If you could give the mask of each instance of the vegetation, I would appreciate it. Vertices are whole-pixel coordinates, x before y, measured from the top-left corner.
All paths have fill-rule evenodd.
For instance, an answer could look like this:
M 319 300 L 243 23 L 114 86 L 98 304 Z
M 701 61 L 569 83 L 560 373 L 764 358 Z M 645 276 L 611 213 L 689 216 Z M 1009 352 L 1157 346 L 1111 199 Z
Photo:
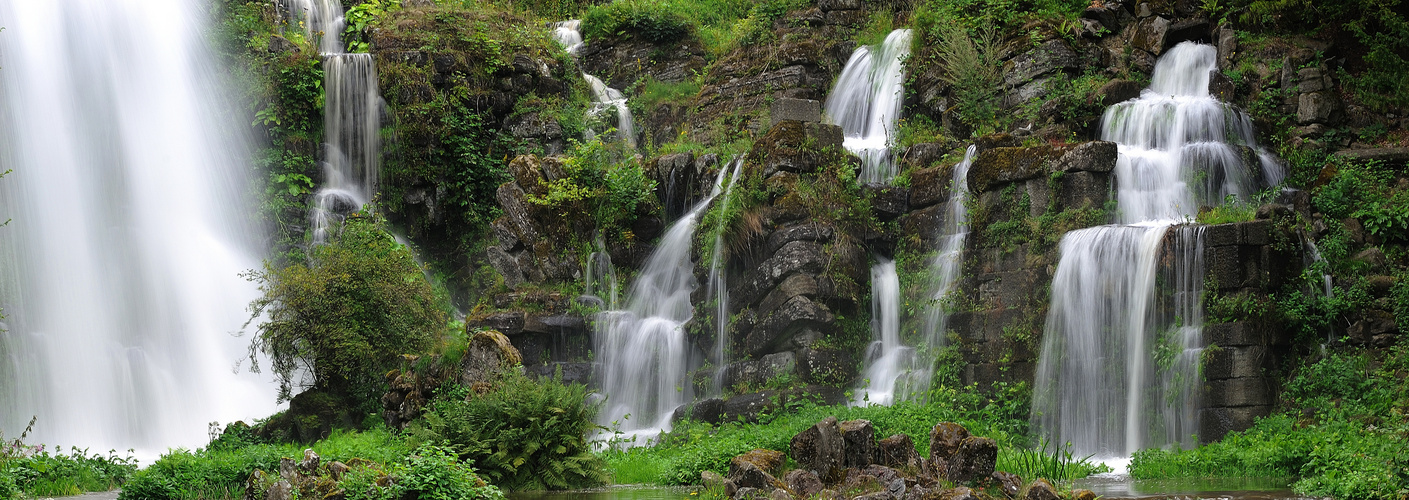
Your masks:
M 18 500 L 29 497 L 78 495 L 87 492 L 107 491 L 122 486 L 137 470 L 136 460 L 129 455 L 123 457 L 111 449 L 106 455 L 72 447 L 66 455 L 56 446 L 52 453 L 43 445 L 26 445 L 23 441 L 35 424 L 34 419 L 19 437 L 6 441 L 0 433 L 0 500 Z
M 712 57 L 721 58 L 737 47 L 767 40 L 773 36 L 772 24 L 788 11 L 803 7 L 809 3 L 802 0 L 766 0 L 758 2 L 743 0 L 617 0 L 588 8 L 582 17 L 584 37 L 589 40 L 611 37 L 638 37 L 648 42 L 669 44 L 681 41 L 692 35 L 701 42 Z
M 599 138 L 583 143 L 574 142 L 572 153 L 562 162 L 563 177 L 547 182 L 545 195 L 528 195 L 529 202 L 560 214 L 565 218 L 570 214 L 590 214 L 600 230 L 629 242 L 632 238 L 627 225 L 636 218 L 641 209 L 648 209 L 655 204 L 655 182 L 647 176 L 638 158 L 622 142 L 604 143 Z
M 1288 383 L 1283 398 L 1291 409 L 1261 420 L 1250 430 L 1231 434 L 1219 442 L 1191 450 L 1148 450 L 1136 453 L 1130 466 L 1131 475 L 1138 478 L 1181 477 L 1298 477 L 1293 487 L 1299 494 L 1335 497 L 1339 499 L 1399 499 L 1409 488 L 1409 462 L 1401 453 L 1409 443 L 1409 424 L 1405 410 L 1409 408 L 1409 396 L 1404 379 L 1409 363 L 1409 345 L 1402 343 L 1375 366 L 1368 354 L 1341 351 L 1303 367 Z
M 468 389 L 462 388 L 444 392 L 409 434 L 422 442 L 443 443 L 465 462 L 475 464 L 483 475 L 496 485 L 509 490 L 574 489 L 598 486 L 604 483 L 604 470 L 600 458 L 595 455 L 585 439 L 599 428 L 594 423 L 598 407 L 587 402 L 587 388 L 579 384 L 563 384 L 560 379 L 539 381 L 519 375 L 510 375 L 503 379 L 488 393 L 467 398 Z
M 445 313 L 411 252 L 386 231 L 380 217 L 354 214 L 346 219 L 341 230 L 329 244 L 313 247 L 307 264 L 294 264 L 279 269 L 267 263 L 262 271 L 250 271 L 245 277 L 258 284 L 263 296 L 250 304 L 251 322 L 260 321 L 251 339 L 250 358 L 256 370 L 260 354 L 268 356 L 271 368 L 280 381 L 281 399 L 291 398 L 295 386 L 315 388 L 344 399 L 349 406 L 368 414 L 380 407 L 379 398 L 386 388 L 381 374 L 394 367 L 402 354 L 425 352 L 447 324 Z

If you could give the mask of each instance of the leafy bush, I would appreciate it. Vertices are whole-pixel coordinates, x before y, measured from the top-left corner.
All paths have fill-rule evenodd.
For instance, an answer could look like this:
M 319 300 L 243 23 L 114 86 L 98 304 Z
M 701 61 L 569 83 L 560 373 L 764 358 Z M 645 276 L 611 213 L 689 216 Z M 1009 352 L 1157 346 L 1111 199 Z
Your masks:
M 638 158 L 620 142 L 604 143 L 598 138 L 584 143 L 574 142 L 573 150 L 561 165 L 566 176 L 547 183 L 547 193 L 543 195 L 530 195 L 526 198 L 532 204 L 549 207 L 562 213 L 590 213 L 603 231 L 625 231 L 629 222 L 637 217 L 638 209 L 649 206 L 655 199 L 655 182 L 647 176 Z
M 257 353 L 268 354 L 274 373 L 279 377 L 282 400 L 289 397 L 294 385 L 307 385 L 342 397 L 354 407 L 374 412 L 384 385 L 381 374 L 395 365 L 401 354 L 423 352 L 446 323 L 445 313 L 437 306 L 434 292 L 410 251 L 387 233 L 379 216 L 349 216 L 333 242 L 312 248 L 309 264 L 294 264 L 279 270 L 267 263 L 262 271 L 249 271 L 245 277 L 259 284 L 263 296 L 250 304 L 251 322 L 261 320 L 251 341 L 250 361 L 258 363 Z M 306 373 L 312 381 L 295 380 Z
M 964 121 L 974 128 L 974 135 L 993 133 L 998 125 L 998 109 L 1002 88 L 1002 75 L 997 34 L 989 27 L 978 28 L 973 34 L 958 25 L 947 25 L 939 28 L 935 34 L 939 58 L 946 70 L 941 78 L 954 87 L 957 111 Z
M 604 481 L 602 461 L 592 453 L 586 437 L 598 428 L 594 423 L 598 407 L 587 403 L 587 388 L 579 384 L 563 384 L 560 379 L 535 380 L 519 375 L 510 375 L 500 380 L 490 393 L 464 398 L 466 392 L 452 393 L 431 405 L 423 420 L 412 426 L 411 434 L 422 441 L 444 443 L 466 462 L 472 462 L 496 485 L 513 490 L 546 489 L 574 489 L 601 485 Z
M 1353 163 L 1337 157 L 1332 157 L 1335 174 L 1329 181 L 1314 192 L 1313 204 L 1330 218 L 1339 220 L 1348 217 L 1356 218 L 1372 234 L 1391 241 L 1409 241 L 1409 190 L 1394 188 L 1395 172 L 1382 162 Z
M 663 0 L 618 0 L 610 3 L 589 8 L 583 18 L 582 29 L 585 39 L 597 39 L 613 36 L 634 36 L 653 43 L 667 43 L 677 41 L 689 34 L 691 25 L 675 6 Z
M 407 498 L 434 500 L 502 500 L 506 497 L 500 489 L 489 485 L 475 474 L 468 464 L 459 462 L 451 449 L 430 445 L 423 445 L 406 458 L 406 464 L 395 468 L 393 474 L 399 476 L 385 498 L 389 500 Z

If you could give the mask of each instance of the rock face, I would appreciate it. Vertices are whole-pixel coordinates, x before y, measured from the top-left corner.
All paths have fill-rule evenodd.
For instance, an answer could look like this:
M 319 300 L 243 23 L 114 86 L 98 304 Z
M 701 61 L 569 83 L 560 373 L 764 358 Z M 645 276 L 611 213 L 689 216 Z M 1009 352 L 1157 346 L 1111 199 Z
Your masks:
M 461 369 L 458 381 L 463 385 L 479 392 L 487 391 L 495 379 L 522 363 L 522 357 L 505 335 L 496 331 L 480 331 L 472 334 L 468 347 L 461 362 Z
M 792 438 L 790 444 L 790 455 L 801 467 L 814 473 L 825 481 L 839 479 L 842 471 L 845 458 L 844 453 L 844 441 L 836 418 L 829 417 Z

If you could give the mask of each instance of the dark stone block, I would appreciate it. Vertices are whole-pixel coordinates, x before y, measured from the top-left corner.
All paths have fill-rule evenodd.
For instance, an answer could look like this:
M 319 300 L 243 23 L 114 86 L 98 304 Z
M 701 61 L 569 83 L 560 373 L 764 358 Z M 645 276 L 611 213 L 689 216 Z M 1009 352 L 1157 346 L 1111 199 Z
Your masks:
M 1060 181 L 1059 206 L 1065 209 L 1092 208 L 1103 208 L 1110 193 L 1109 174 L 1094 172 L 1072 172 L 1063 176 Z
M 1250 377 L 1208 381 L 1205 399 L 1210 407 L 1232 407 L 1263 406 L 1272 405 L 1275 401 L 1271 381 L 1260 377 Z
M 1201 444 L 1205 444 L 1221 440 L 1227 433 L 1245 430 L 1252 427 L 1256 419 L 1270 415 L 1272 411 L 1273 406 L 1250 406 L 1252 407 L 1229 408 L 1205 408 L 1200 411 L 1200 425 L 1199 440 Z
M 1270 241 L 1270 234 L 1273 229 L 1273 224 L 1272 220 L 1262 219 L 1237 224 L 1240 230 L 1240 243 L 1247 245 L 1267 245 Z
M 1262 346 L 1230 347 L 1221 347 L 1205 352 L 1203 372 L 1206 380 L 1213 380 L 1267 376 L 1269 370 L 1275 366 L 1275 360 L 1268 349 Z

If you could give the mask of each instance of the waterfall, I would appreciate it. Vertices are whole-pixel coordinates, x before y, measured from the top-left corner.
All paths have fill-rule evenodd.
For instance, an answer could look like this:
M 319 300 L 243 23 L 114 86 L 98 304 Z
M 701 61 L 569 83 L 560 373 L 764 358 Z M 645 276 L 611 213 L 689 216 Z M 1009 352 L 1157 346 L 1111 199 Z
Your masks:
M 730 319 L 729 308 L 729 297 L 723 259 L 723 235 L 725 228 L 723 217 L 730 205 L 733 186 L 739 179 L 743 166 L 742 156 L 733 159 L 734 168 L 729 181 L 724 190 L 720 211 L 720 218 L 716 223 L 713 248 L 707 286 L 706 297 L 713 299 L 715 304 L 713 320 L 716 332 L 714 357 L 715 367 L 712 390 L 716 394 L 721 394 L 723 390 L 723 382 L 727 364 L 728 328 Z
M 859 46 L 845 65 L 825 104 L 827 120 L 843 128 L 845 148 L 862 159 L 863 167 L 858 176 L 859 181 L 866 184 L 887 184 L 897 174 L 890 149 L 894 144 L 895 131 L 902 108 L 904 89 L 904 64 L 910 53 L 911 29 L 898 29 L 891 32 L 880 46 Z
M 319 40 L 319 49 L 324 61 L 324 181 L 314 196 L 309 215 L 313 242 L 318 245 L 326 242 L 329 230 L 339 225 L 346 214 L 358 211 L 373 198 L 378 180 L 380 147 L 381 101 L 374 59 L 371 54 L 347 54 L 340 37 L 346 25 L 340 0 L 289 0 L 288 20 L 302 22 L 309 36 Z
M 16 437 L 33 415 L 38 417 L 30 442 L 73 445 L 99 450 L 136 448 L 143 457 L 172 447 L 205 445 L 208 423 L 267 415 L 275 410 L 273 384 L 236 366 L 247 355 L 248 339 L 235 337 L 258 290 L 238 274 L 260 264 L 259 237 L 247 218 L 255 209 L 248 193 L 249 141 L 226 96 L 232 95 L 207 45 L 207 7 L 183 0 L 69 0 L 0 2 L 0 171 L 13 170 L 0 181 L 6 227 L 0 227 L 0 298 L 7 316 L 0 338 L 0 431 Z
M 325 181 L 315 194 L 311 216 L 314 243 L 325 243 L 329 229 L 340 222 L 344 214 L 361 210 L 364 204 L 370 202 L 375 191 L 379 169 L 380 99 L 374 60 L 370 54 L 324 53 L 325 87 L 324 126 L 325 132 L 324 163 Z
M 868 347 L 865 354 L 865 368 L 863 379 L 867 385 L 864 389 L 855 392 L 855 403 L 866 404 L 888 405 L 892 403 L 897 378 L 901 376 L 903 369 L 910 366 L 914 351 L 901 343 L 899 332 L 899 281 L 894 260 L 882 259 L 871 268 L 872 298 L 871 304 L 873 341 Z
M 867 386 L 857 391 L 857 403 L 888 405 L 896 400 L 917 399 L 930 389 L 938 349 L 946 343 L 947 321 L 944 300 L 954 289 L 961 274 L 963 249 L 969 230 L 967 218 L 967 174 L 977 150 L 971 145 L 967 149 L 963 160 L 954 167 L 951 179 L 951 193 L 945 207 L 945 216 L 937 233 L 938 251 L 930 263 L 928 274 L 929 283 L 921 343 L 913 348 L 904 346 L 899 337 L 899 286 L 893 262 L 884 261 L 872 268 L 872 287 L 873 341 L 867 352 L 863 379 L 867 381 Z
M 610 110 L 614 110 L 617 116 L 617 126 L 618 136 L 625 140 L 630 147 L 635 148 L 637 144 L 633 116 L 627 104 L 627 100 L 619 90 L 609 87 L 601 79 L 583 72 L 582 76 L 588 84 L 593 100 L 593 104 L 588 113 L 589 117 L 596 117 Z M 553 38 L 571 55 L 575 57 L 583 45 L 583 41 L 580 31 L 581 20 L 568 20 L 554 24 Z M 589 129 L 589 139 L 593 133 Z
M 1058 443 L 1070 442 L 1076 453 L 1112 457 L 1123 456 L 1143 448 L 1173 444 L 1189 446 L 1198 427 L 1199 354 L 1201 350 L 1203 269 L 1202 228 L 1175 225 L 1192 219 L 1200 205 L 1217 204 L 1227 197 L 1244 198 L 1266 183 L 1280 181 L 1283 172 L 1274 157 L 1258 148 L 1250 121 L 1244 113 L 1211 97 L 1208 90 L 1209 75 L 1216 70 L 1216 51 L 1212 47 L 1185 42 L 1171 49 L 1157 63 L 1150 86 L 1138 98 L 1111 106 L 1102 118 L 1102 137 L 1118 144 L 1119 156 L 1115 171 L 1121 224 L 1071 231 L 1061 240 L 1035 385 L 1032 422 L 1039 433 Z M 1250 155 L 1238 153 L 1241 146 L 1255 153 L 1256 166 L 1245 164 Z
M 601 389 L 608 397 L 599 417 L 599 423 L 630 436 L 652 437 L 660 431 L 669 429 L 673 410 L 691 400 L 691 390 L 687 375 L 691 352 L 683 327 L 693 316 L 691 295 L 698 285 L 690 257 L 692 240 L 701 214 L 719 193 L 728 168 L 720 169 L 710 196 L 696 205 L 669 228 L 628 291 L 627 309 L 600 312 L 596 318 L 597 334 L 594 341 L 594 353 L 599 358 Z
M 615 269 L 602 237 L 598 234 L 595 241 L 596 250 L 588 255 L 584 283 L 584 296 L 593 298 L 600 309 L 618 309 L 618 283 Z

